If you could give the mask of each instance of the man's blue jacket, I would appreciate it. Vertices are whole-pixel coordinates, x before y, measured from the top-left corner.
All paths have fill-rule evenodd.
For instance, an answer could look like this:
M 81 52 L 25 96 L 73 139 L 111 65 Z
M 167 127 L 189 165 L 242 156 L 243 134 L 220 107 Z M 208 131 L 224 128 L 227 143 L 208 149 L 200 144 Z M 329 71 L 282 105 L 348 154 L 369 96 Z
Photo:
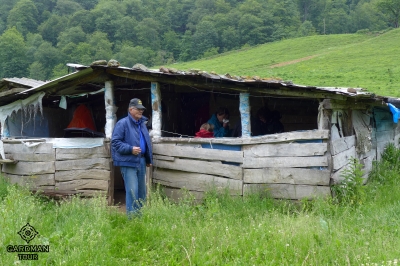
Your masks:
M 132 150 L 134 146 L 140 147 L 140 139 L 139 126 L 135 122 L 135 121 L 129 113 L 128 116 L 123 118 L 117 122 L 114 128 L 111 141 L 111 147 L 113 162 L 115 166 L 140 167 L 140 156 L 132 154 Z M 139 121 L 140 123 L 140 128 L 145 138 L 146 144 L 146 153 L 145 151 L 146 164 L 152 164 L 152 147 L 150 137 L 145 123 L 148 119 L 143 116 Z

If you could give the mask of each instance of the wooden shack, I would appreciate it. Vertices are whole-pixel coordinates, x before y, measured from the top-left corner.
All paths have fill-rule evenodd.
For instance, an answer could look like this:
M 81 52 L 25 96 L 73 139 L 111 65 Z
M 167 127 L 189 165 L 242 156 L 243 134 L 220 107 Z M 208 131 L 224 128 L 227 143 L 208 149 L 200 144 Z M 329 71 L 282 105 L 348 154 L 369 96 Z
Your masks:
M 180 71 L 164 68 L 152 70 L 140 65 L 129 68 L 106 63 L 89 66 L 70 64 L 74 72 L 54 80 L 32 86 L 23 90 L 15 90 L 15 86 L 5 79 L 0 82 L 0 119 L 4 154 L 2 172 L 14 183 L 30 183 L 33 188 L 40 188 L 47 191 L 74 191 L 88 196 L 100 192 L 108 195 L 111 204 L 118 193 L 123 192 L 123 181 L 118 169 L 112 166 L 110 151 L 110 138 L 116 121 L 127 114 L 129 99 L 139 97 L 148 108 L 144 115 L 149 117 L 154 153 L 154 164 L 149 174 L 152 184 L 161 184 L 168 196 L 179 199 L 185 189 L 201 200 L 206 191 L 215 188 L 228 191 L 232 195 L 242 196 L 257 191 L 265 191 L 275 198 L 298 199 L 331 195 L 330 185 L 341 180 L 343 171 L 347 168 L 351 158 L 357 158 L 363 165 L 365 178 L 388 143 L 399 145 L 400 130 L 387 104 L 399 105 L 398 99 L 374 95 L 358 88 L 335 88 L 303 86 L 279 80 L 213 74 L 202 71 Z M 231 125 L 242 124 L 242 136 L 204 139 L 193 137 L 201 124 L 207 121 L 219 105 L 229 108 Z M 251 118 L 261 106 L 280 112 L 284 133 L 252 137 Z M 86 105 L 91 111 L 97 132 L 84 132 L 66 136 L 66 129 L 79 105 Z M 24 131 L 17 126 L 37 122 L 36 115 L 47 126 L 45 133 L 25 134 L 14 134 Z M 13 126 L 19 129 L 10 135 L 11 123 L 15 116 L 21 117 Z

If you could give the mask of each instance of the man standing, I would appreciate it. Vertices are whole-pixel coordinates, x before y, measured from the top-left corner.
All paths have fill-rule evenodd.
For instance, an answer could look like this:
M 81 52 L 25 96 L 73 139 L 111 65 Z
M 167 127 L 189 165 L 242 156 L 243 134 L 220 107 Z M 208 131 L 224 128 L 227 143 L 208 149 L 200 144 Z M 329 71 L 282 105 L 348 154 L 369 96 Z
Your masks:
M 145 109 L 140 99 L 135 98 L 130 101 L 128 111 L 128 116 L 122 119 L 117 122 L 113 131 L 111 143 L 113 161 L 115 166 L 119 166 L 124 180 L 126 195 L 126 209 L 128 216 L 138 212 L 142 206 L 143 202 L 146 198 L 146 179 L 145 181 L 146 166 L 149 167 L 152 163 L 152 148 L 149 133 L 145 123 L 148 119 L 142 115 Z

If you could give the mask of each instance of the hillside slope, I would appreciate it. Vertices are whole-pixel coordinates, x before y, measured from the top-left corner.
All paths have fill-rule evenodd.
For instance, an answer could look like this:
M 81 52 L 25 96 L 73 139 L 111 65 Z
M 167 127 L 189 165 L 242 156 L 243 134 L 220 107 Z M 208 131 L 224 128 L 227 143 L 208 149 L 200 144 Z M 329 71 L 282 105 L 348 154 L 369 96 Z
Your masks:
M 382 34 L 354 34 L 332 35 L 322 35 L 286 40 L 262 45 L 252 48 L 226 53 L 212 58 L 171 65 L 169 67 L 185 70 L 194 68 L 224 74 L 267 77 L 278 77 L 284 80 L 291 80 L 296 84 L 331 87 L 361 87 L 381 95 L 400 97 L 400 46 L 400 29 L 395 29 Z

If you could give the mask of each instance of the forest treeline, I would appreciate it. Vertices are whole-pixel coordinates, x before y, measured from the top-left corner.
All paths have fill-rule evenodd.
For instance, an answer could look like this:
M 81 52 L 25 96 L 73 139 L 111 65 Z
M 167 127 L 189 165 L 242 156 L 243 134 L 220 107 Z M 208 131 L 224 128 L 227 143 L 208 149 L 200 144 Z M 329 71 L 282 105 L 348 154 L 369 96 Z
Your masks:
M 130 67 L 137 63 L 151 66 L 198 59 L 241 48 L 284 39 L 320 34 L 335 34 L 354 33 L 360 31 L 376 31 L 398 26 L 400 11 L 400 0 L 2 0 L 0 7 L 0 77 L 28 77 L 41 80 L 46 80 L 66 74 L 66 63 L 89 64 L 96 60 L 113 58 L 119 61 L 121 65 Z

